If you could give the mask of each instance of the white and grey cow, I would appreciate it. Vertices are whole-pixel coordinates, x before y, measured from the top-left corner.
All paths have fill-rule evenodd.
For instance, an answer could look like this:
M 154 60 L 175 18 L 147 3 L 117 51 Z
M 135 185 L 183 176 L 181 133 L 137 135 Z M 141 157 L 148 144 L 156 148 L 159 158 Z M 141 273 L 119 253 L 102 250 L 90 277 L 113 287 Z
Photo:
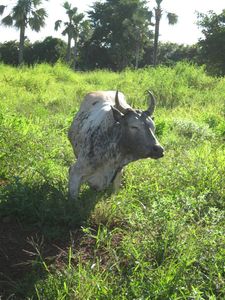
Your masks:
M 70 167 L 69 176 L 69 193 L 71 198 L 77 198 L 81 184 L 85 182 L 97 190 L 102 190 L 108 187 L 113 182 L 115 190 L 119 187 L 121 179 L 121 172 L 124 166 L 133 161 L 144 158 L 152 158 L 156 159 L 161 158 L 164 154 L 164 150 L 155 137 L 155 126 L 152 117 L 155 107 L 155 99 L 152 93 L 149 92 L 150 101 L 148 109 L 144 111 L 137 110 L 128 105 L 123 94 L 117 91 L 98 91 L 87 94 L 82 103 L 79 111 L 75 117 L 69 130 L 68 136 L 73 148 L 77 161 Z

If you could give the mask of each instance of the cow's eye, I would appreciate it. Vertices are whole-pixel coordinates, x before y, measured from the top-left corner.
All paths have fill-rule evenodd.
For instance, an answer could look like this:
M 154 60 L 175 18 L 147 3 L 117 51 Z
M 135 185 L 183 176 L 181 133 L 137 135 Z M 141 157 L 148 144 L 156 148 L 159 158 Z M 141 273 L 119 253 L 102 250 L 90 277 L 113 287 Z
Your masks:
M 138 130 L 138 127 L 136 126 L 131 126 L 131 129 Z

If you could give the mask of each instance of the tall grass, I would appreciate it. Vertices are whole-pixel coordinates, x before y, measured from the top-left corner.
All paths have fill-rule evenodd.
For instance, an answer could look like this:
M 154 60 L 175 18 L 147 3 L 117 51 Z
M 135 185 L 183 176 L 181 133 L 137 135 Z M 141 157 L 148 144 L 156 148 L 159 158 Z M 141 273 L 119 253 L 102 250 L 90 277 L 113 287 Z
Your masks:
M 44 278 L 36 279 L 35 285 L 18 291 L 17 298 L 26 299 L 225 299 L 225 190 L 224 186 L 225 166 L 225 79 L 208 77 L 202 68 L 180 63 L 173 68 L 160 67 L 156 69 L 148 68 L 135 71 L 129 69 L 119 73 L 100 71 L 85 73 L 74 72 L 60 63 L 52 67 L 44 64 L 29 68 L 16 69 L 0 64 L 0 158 L 1 162 L 0 177 L 0 218 L 13 217 L 30 226 L 37 226 L 48 239 L 63 238 L 80 225 L 81 237 L 78 244 L 72 232 L 71 239 L 60 267 L 51 263 L 48 267 L 42 259 Z M 96 193 L 87 187 L 83 186 L 78 204 L 74 205 L 67 201 L 67 178 L 68 168 L 74 159 L 67 137 L 67 130 L 85 94 L 94 90 L 117 90 L 124 92 L 129 103 L 136 107 L 145 108 L 147 104 L 146 90 L 152 90 L 157 97 L 156 123 L 159 140 L 166 150 L 166 156 L 159 161 L 147 160 L 138 161 L 128 166 L 125 170 L 122 188 L 117 195 L 112 195 L 108 192 Z

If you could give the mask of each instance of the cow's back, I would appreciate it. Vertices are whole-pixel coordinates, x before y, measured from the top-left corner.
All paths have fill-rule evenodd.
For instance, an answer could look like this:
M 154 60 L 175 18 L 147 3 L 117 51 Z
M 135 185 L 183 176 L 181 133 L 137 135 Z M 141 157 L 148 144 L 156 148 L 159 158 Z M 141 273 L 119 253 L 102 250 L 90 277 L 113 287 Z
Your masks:
M 94 106 L 98 103 L 104 105 L 102 104 L 107 104 L 111 106 L 114 106 L 115 104 L 115 99 L 116 91 L 95 91 L 97 92 L 92 92 L 86 95 L 83 102 L 82 103 L 80 109 L 80 111 L 88 111 L 93 109 L 93 105 Z M 126 102 L 125 97 L 122 92 L 118 94 L 120 101 L 120 103 L 125 107 L 130 107 Z
M 108 128 L 112 126 L 115 123 L 111 107 L 115 105 L 115 97 L 116 91 L 105 91 L 97 92 L 93 92 L 86 95 L 80 107 L 80 109 L 76 115 L 70 127 L 68 136 L 73 148 L 75 155 L 78 156 L 80 152 L 85 150 L 85 147 L 87 152 L 88 150 L 90 138 L 94 132 L 99 131 L 99 134 L 103 132 L 107 132 Z M 121 93 L 119 93 L 120 102 L 126 108 L 130 107 L 126 102 L 124 95 Z

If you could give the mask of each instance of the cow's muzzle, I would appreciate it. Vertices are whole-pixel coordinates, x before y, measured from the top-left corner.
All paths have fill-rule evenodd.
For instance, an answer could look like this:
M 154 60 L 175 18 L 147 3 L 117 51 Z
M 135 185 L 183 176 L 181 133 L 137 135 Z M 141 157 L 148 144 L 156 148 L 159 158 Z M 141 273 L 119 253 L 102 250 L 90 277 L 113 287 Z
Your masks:
M 161 146 L 157 144 L 155 145 L 154 145 L 151 152 L 149 156 L 154 159 L 158 159 L 163 157 L 164 155 L 164 148 Z

